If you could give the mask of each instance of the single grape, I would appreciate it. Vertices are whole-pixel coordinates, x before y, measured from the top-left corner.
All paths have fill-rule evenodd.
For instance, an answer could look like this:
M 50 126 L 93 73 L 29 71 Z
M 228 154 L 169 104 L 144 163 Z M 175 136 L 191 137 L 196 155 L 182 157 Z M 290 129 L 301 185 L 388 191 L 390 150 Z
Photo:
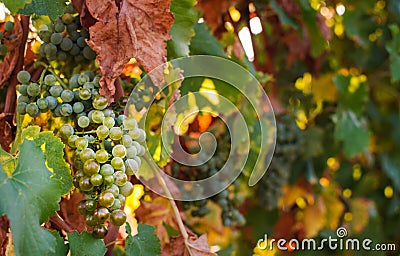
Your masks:
M 93 233 L 92 233 L 95 238 L 102 239 L 107 235 L 108 231 L 106 226 L 105 225 L 101 225 L 99 226 L 95 226 L 93 229 Z
M 127 197 L 133 193 L 134 188 L 131 182 L 129 181 L 127 181 L 123 186 L 119 187 L 119 191 L 123 196 Z
M 123 133 L 120 127 L 112 127 L 110 130 L 110 131 L 109 135 L 110 139 L 117 141 L 115 140 L 120 140 L 122 137 Z
M 77 42 L 77 45 L 81 48 L 85 48 L 83 47 L 87 46 L 87 44 L 84 37 L 79 37 L 77 40 L 76 44 Z
M 126 150 L 126 157 L 130 159 L 134 158 L 137 155 L 138 151 L 137 153 L 137 148 L 134 146 L 129 146 L 131 147 L 127 147 Z
M 31 98 L 30 100 L 29 96 L 20 95 L 18 98 L 18 102 L 22 102 L 29 103 L 31 102 Z
M 107 207 L 111 207 L 113 204 L 115 199 L 113 194 L 111 192 L 107 191 L 103 191 L 100 195 L 98 199 L 99 201 L 100 206 Z
M 83 177 L 79 180 L 79 188 L 82 192 L 83 191 L 87 192 L 93 189 L 93 185 L 92 184 L 91 185 L 90 178 L 85 176 Z
M 74 97 L 74 93 L 70 90 L 66 89 L 68 90 L 63 90 L 61 94 L 61 97 L 62 101 L 67 103 L 73 101 Z
M 47 96 L 46 99 L 48 103 L 48 108 L 52 110 L 53 110 L 57 107 L 58 103 L 57 99 L 55 97 L 51 96 Z
M 73 105 L 73 111 L 78 114 L 82 112 L 83 112 L 84 108 L 84 107 L 83 103 L 79 102 L 75 102 Z
M 39 85 L 36 83 L 32 83 L 27 86 L 27 94 L 32 97 L 35 97 L 40 95 L 41 90 L 40 85 Z
M 93 214 L 94 218 L 100 223 L 104 222 L 105 221 L 109 218 L 110 214 L 108 209 L 104 207 L 100 207 L 95 210 Z
M 68 142 L 67 142 L 70 147 L 72 148 L 76 148 L 75 141 L 76 143 L 76 140 L 80 137 L 78 136 L 74 134 L 74 135 L 69 136 L 68 138 Z
M 123 124 L 123 120 L 127 117 L 126 116 L 122 114 L 121 116 L 120 114 L 116 120 L 116 122 L 119 126 Z
M 39 98 L 36 103 L 40 110 L 46 110 L 48 108 L 49 104 L 46 98 Z
M 90 99 L 90 98 L 92 95 L 91 91 L 87 89 L 82 89 L 81 91 L 80 89 L 79 96 L 82 100 L 86 100 Z
M 76 74 L 72 76 L 69 81 L 69 86 L 71 90 L 75 88 L 77 88 L 81 85 L 78 84 L 78 80 L 79 74 Z M 77 90 L 76 92 L 78 92 Z
M 54 75 L 50 74 L 49 74 L 47 75 L 46 75 L 44 79 L 44 83 L 49 86 L 51 86 L 55 85 L 56 81 L 56 77 Z
M 0 56 L 6 56 L 8 52 L 8 47 L 6 45 L 2 44 L 0 44 Z
M 112 211 L 113 210 L 119 209 L 123 206 L 120 200 L 116 198 L 115 197 L 113 205 L 111 207 Z
M 31 76 L 29 72 L 24 70 L 20 70 L 22 71 L 19 71 L 17 75 L 17 79 L 21 84 L 25 84 L 29 83 L 29 82 L 31 78 Z
M 99 124 L 103 122 L 104 118 L 104 114 L 103 112 L 98 110 L 94 110 L 92 114 L 92 118 L 93 122 L 94 122 Z
M 108 104 L 107 98 L 103 96 L 99 95 L 97 96 L 93 99 L 93 103 L 92 103 L 94 108 L 98 110 L 102 110 L 106 108 Z
M 8 32 L 11 32 L 14 28 L 14 23 L 10 21 L 8 21 L 4 23 L 4 30 Z
M 128 117 L 123 120 L 123 122 L 124 128 L 129 130 L 133 130 L 137 128 L 137 122 L 135 118 L 131 117 Z
M 69 103 L 65 103 L 61 105 L 60 111 L 61 115 L 66 117 L 71 115 L 73 113 L 73 109 L 71 105 Z
M 83 49 L 82 53 L 85 59 L 90 60 L 92 60 L 96 59 L 96 52 L 93 51 L 89 46 L 85 46 Z
M 90 119 L 86 116 L 80 116 L 78 119 L 78 126 L 82 128 L 84 128 L 88 127 L 90 123 Z
M 85 205 L 86 207 L 86 202 L 87 201 L 83 200 L 79 202 L 77 209 L 80 214 L 84 215 L 88 215 L 89 212 L 87 211 Z
M 70 137 L 70 136 L 74 134 L 74 132 L 75 132 L 73 127 L 69 124 L 65 124 L 61 126 L 59 132 L 62 137 L 66 139 Z
M 111 213 L 110 218 L 111 223 L 116 226 L 120 226 L 123 225 L 126 221 L 127 217 L 125 212 L 119 209 L 115 210 Z
M 58 18 L 55 22 L 54 24 L 54 28 L 57 33 L 61 33 L 64 32 L 65 28 L 66 28 L 64 24 L 61 19 Z
M 34 103 L 29 103 L 31 104 L 27 104 L 26 109 L 26 113 L 30 115 L 32 117 L 36 117 L 38 116 L 40 112 L 38 106 Z
M 49 43 L 47 44 L 46 45 L 44 50 L 47 58 L 47 56 L 51 56 L 56 55 L 57 51 L 57 49 L 56 45 L 52 44 L 53 43 Z
M 114 178 L 114 184 L 115 184 L 120 187 L 121 186 L 125 185 L 125 184 L 128 180 L 128 179 L 127 175 L 123 172 L 122 171 L 118 171 L 113 174 Z
M 133 159 L 127 159 L 124 164 L 125 166 L 125 171 L 126 175 L 133 175 L 138 171 L 139 167 L 138 163 Z
M 73 56 L 75 56 L 79 54 L 80 52 L 80 48 L 75 44 L 73 44 L 71 49 L 69 50 L 69 54 Z M 70 36 L 71 40 L 72 40 L 74 41 L 72 36 L 71 38 Z
M 70 13 L 66 13 L 62 15 L 61 19 L 64 24 L 68 25 L 72 23 L 73 21 L 73 17 Z
M 21 115 L 25 115 L 26 113 L 26 109 L 27 103 L 25 102 L 19 102 L 17 105 L 16 109 L 19 114 Z
M 92 211 L 96 210 L 97 206 L 97 204 L 95 200 L 87 200 L 85 203 L 85 207 L 88 212 L 94 212 Z
M 63 88 L 59 85 L 55 85 L 51 87 L 49 91 L 52 96 L 58 98 L 56 97 L 60 97 L 63 90 Z
M 103 176 L 103 181 L 104 185 L 109 186 L 111 186 L 114 182 L 114 177 L 111 175 L 107 175 L 109 176 Z
M 140 145 L 140 148 L 138 152 L 138 156 L 143 156 L 145 154 L 146 150 L 144 146 Z
M 93 227 L 98 225 L 99 224 L 97 220 L 95 219 L 93 215 L 86 215 L 85 220 L 86 225 L 90 226 L 88 227 Z
M 122 205 L 124 205 L 126 201 L 126 197 L 120 194 L 118 194 L 116 198 L 120 201 Z
M 55 45 L 59 45 L 62 41 L 63 39 L 61 34 L 59 33 L 54 33 L 51 35 L 50 42 Z
M 28 95 L 27 90 L 28 85 L 26 84 L 22 84 L 18 87 L 18 91 L 21 95 L 26 96 Z
M 90 159 L 95 159 L 96 154 L 95 153 L 91 148 L 87 148 L 83 149 L 79 154 L 79 157 L 82 162 L 84 162 Z
M 90 178 L 90 180 L 94 187 L 95 186 L 100 186 L 103 182 L 103 177 L 102 175 L 97 173 L 98 174 L 93 174 Z
M 84 162 L 83 171 L 85 174 L 90 176 L 99 172 L 100 168 L 99 162 L 98 164 L 97 161 L 93 159 L 89 159 Z
M 103 164 L 105 165 L 102 165 L 100 170 L 100 174 L 104 176 L 109 176 L 114 174 L 114 167 L 113 169 L 112 165 L 108 164 Z
M 62 51 L 58 51 L 57 54 L 56 60 L 57 59 L 59 61 L 66 61 L 68 58 L 68 56 L 66 52 Z
M 82 150 L 86 148 L 87 148 L 88 144 L 88 140 L 85 138 L 81 137 L 77 139 L 76 138 L 75 145 L 78 150 Z
M 85 82 L 82 86 L 82 88 L 92 90 L 94 89 L 94 84 L 91 82 Z M 85 76 L 89 77 L 86 75 L 85 75 Z
M 124 162 L 122 158 L 118 157 L 114 157 L 111 161 L 111 164 L 115 170 L 116 168 L 117 170 L 122 168 L 124 166 Z
M 90 81 L 90 80 L 89 76 L 85 74 L 81 74 L 81 76 L 80 74 L 78 78 L 78 82 L 80 85 L 84 85 L 85 83 Z
M 120 192 L 120 190 L 118 186 L 114 184 L 112 184 L 106 191 L 112 192 L 111 193 L 115 196 L 113 197 L 117 197 Z
M 103 120 L 103 125 L 104 125 L 110 129 L 111 128 L 115 125 L 115 123 L 114 118 L 113 118 L 109 116 L 105 116 L 105 118 Z
M 104 139 L 108 137 L 109 133 L 109 129 L 104 125 L 100 125 L 97 129 L 96 132 L 97 135 L 100 139 Z
M 107 161 L 109 157 L 108 153 L 105 149 L 101 149 L 97 151 L 95 156 L 96 160 L 100 163 L 104 163 L 107 162 Z

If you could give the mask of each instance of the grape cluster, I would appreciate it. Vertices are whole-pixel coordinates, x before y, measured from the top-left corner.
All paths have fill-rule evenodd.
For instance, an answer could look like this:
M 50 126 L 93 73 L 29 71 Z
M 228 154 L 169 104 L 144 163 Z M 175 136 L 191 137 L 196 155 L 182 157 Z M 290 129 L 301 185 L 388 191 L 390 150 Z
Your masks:
M 2 33 L 0 30 L 0 61 L 2 61 L 7 54 L 8 52 L 8 48 L 5 43 L 6 40 L 13 40 L 11 39 L 16 38 L 16 34 L 11 34 L 14 29 L 14 24 L 12 21 L 8 21 L 4 23 L 4 30 Z
M 211 211 L 207 206 L 208 199 L 212 201 L 221 207 L 222 211 L 221 215 L 224 226 L 231 226 L 234 224 L 241 225 L 245 225 L 245 219 L 236 207 L 236 204 L 238 200 L 237 193 L 239 189 L 240 181 L 239 178 L 234 184 L 211 198 L 195 201 L 186 201 L 182 202 L 182 207 L 186 210 L 190 210 L 191 215 L 194 217 L 203 217 Z M 230 139 L 229 135 L 225 133 L 219 136 L 216 136 L 218 141 L 216 153 L 209 161 L 201 165 L 192 167 L 188 166 L 182 166 L 174 162 L 171 167 L 173 176 L 177 178 L 184 178 L 192 180 L 201 180 L 212 176 L 222 169 L 223 166 L 226 162 L 229 156 L 230 148 Z
M 67 117 L 72 115 L 81 116 L 86 116 L 90 117 L 94 110 L 103 110 L 107 107 L 108 103 L 107 99 L 99 94 L 99 84 L 100 76 L 88 71 L 82 74 L 74 74 L 69 81 L 68 85 L 61 85 L 57 80 L 56 75 L 48 74 L 39 81 L 33 82 L 29 72 L 22 70 L 17 75 L 17 80 L 21 83 L 18 89 L 20 96 L 18 97 L 17 112 L 22 115 L 27 114 L 32 117 L 36 117 L 42 112 L 47 112 L 50 110 L 55 117 Z
M 113 225 L 120 226 L 126 222 L 126 213 L 119 208 L 124 206 L 126 198 L 133 193 L 133 185 L 129 180 L 129 176 L 134 175 L 142 163 L 140 157 L 145 153 L 145 149 L 140 143 L 144 142 L 146 136 L 144 131 L 138 127 L 135 119 L 131 117 L 110 115 L 99 110 L 95 110 L 90 119 L 84 115 L 78 118 L 77 123 L 82 131 L 75 131 L 73 127 L 69 124 L 63 125 L 60 129 L 60 133 L 63 139 L 67 138 L 67 143 L 71 148 L 75 149 L 74 165 L 76 169 L 74 177 L 74 184 L 82 193 L 86 194 L 85 199 L 80 202 L 78 207 L 78 211 L 85 216 L 87 225 L 93 228 L 93 235 L 97 238 L 102 238 L 107 234 L 107 229 L 104 223 L 109 220 Z
M 135 78 L 130 78 L 129 81 L 125 80 L 123 80 L 122 85 L 124 89 L 125 92 L 132 92 L 130 96 L 137 111 L 141 111 L 146 105 L 149 105 L 159 91 L 159 87 L 155 86 L 149 78 L 145 73 L 142 73 L 142 76 L 146 76 L 146 79 L 142 80 L 142 82 L 138 84 L 138 80 Z
M 297 125 L 293 116 L 285 114 L 286 115 L 276 116 L 277 124 L 277 138 L 275 150 L 271 163 L 265 176 L 260 181 L 257 188 L 257 195 L 262 205 L 268 210 L 272 210 L 277 208 L 279 199 L 283 194 L 283 188 L 287 183 L 291 173 L 291 169 L 296 160 L 300 158 L 303 153 L 304 139 L 302 132 Z
M 80 17 L 76 14 L 72 5 L 70 4 L 63 15 L 55 20 L 50 26 L 44 25 L 40 26 L 38 35 L 43 42 L 40 47 L 40 57 L 49 61 L 57 60 L 60 61 L 73 61 L 77 63 L 83 63 L 91 61 L 96 58 L 96 53 L 88 46 L 86 42 L 89 38 L 89 32 L 87 28 L 83 27 L 80 23 Z

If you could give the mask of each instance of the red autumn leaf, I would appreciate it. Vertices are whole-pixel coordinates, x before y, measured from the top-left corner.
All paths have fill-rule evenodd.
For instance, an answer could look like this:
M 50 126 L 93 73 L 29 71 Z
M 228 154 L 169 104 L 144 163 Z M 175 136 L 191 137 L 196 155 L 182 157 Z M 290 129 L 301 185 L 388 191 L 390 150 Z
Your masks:
M 216 254 L 211 252 L 207 240 L 207 236 L 208 235 L 204 234 L 199 237 L 193 234 L 188 237 L 189 250 L 185 245 L 183 236 L 172 237 L 170 240 L 170 243 L 163 245 L 161 256 L 190 256 L 188 255 L 195 256 L 215 256 Z
M 169 31 L 172 25 L 174 19 L 172 14 L 169 10 L 170 4 L 170 0 L 166 1 L 162 0 L 150 0 L 140 1 L 128 0 L 120 2 L 118 7 L 114 1 L 100 0 L 102 1 L 86 0 L 86 6 L 92 17 L 99 21 L 89 28 L 90 36 L 88 43 L 98 55 L 97 60 L 99 64 L 103 77 L 100 82 L 102 86 L 101 93 L 107 96 L 112 100 L 115 92 L 114 82 L 121 73 L 125 65 L 131 58 L 135 58 L 144 68 L 148 72 L 165 62 L 166 50 L 166 45 L 165 41 L 170 38 Z

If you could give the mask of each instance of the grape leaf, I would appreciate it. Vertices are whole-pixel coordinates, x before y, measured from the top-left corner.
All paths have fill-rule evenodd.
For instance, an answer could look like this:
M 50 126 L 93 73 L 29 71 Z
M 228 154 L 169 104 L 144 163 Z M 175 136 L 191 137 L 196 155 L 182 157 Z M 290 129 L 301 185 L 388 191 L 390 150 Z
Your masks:
M 20 10 L 19 13 L 26 15 L 36 14 L 37 15 L 46 15 L 52 18 L 53 19 L 55 19 L 63 14 L 66 7 L 65 2 L 67 1 L 63 0 L 31 0 L 33 1 L 29 4 L 25 5 L 24 9 Z
M 6 173 L 7 175 L 11 175 L 11 173 L 15 170 L 17 162 L 16 158 L 15 158 L 10 154 L 2 149 L 0 148 L 0 165 Z
M 17 13 L 17 11 L 23 8 L 27 4 L 29 4 L 33 1 L 31 0 L 4 0 L 2 1 L 5 5 L 10 11 L 13 14 Z
M 160 255 L 161 251 L 160 242 L 159 238 L 154 234 L 155 230 L 153 226 L 148 225 L 139 223 L 138 226 L 138 233 L 134 236 L 131 235 L 131 228 L 128 222 L 126 225 L 126 231 L 128 235 L 125 242 L 126 244 L 125 252 L 126 252 L 128 256 L 156 256 Z
M 47 221 L 48 217 L 53 215 L 59 207 L 58 204 L 61 198 L 61 182 L 52 176 L 52 174 L 46 167 L 44 153 L 38 145 L 33 141 L 25 139 L 19 147 L 19 151 L 18 162 L 15 170 L 11 174 L 7 174 L 0 166 L 0 194 L 4 196 L 0 196 L 0 214 L 6 214 L 10 220 L 11 231 L 13 235 L 16 255 L 47 255 L 55 252 L 56 239 L 50 232 L 40 227 L 43 222 Z
M 198 19 L 199 13 L 192 7 L 196 4 L 196 0 L 173 0 L 171 4 L 171 11 L 174 13 L 175 19 L 170 31 L 171 39 L 167 43 L 167 47 L 168 57 L 171 59 L 185 56 L 189 55 L 189 49 L 190 39 L 195 35 L 194 28 L 193 28 L 196 23 Z
M 49 256 L 62 256 L 67 255 L 68 251 L 68 245 L 64 243 L 64 240 L 57 231 L 53 230 L 55 231 L 51 231 L 51 233 L 56 239 L 56 244 L 55 251 L 54 253 L 50 253 Z
M 90 13 L 98 22 L 89 28 L 91 38 L 88 43 L 98 55 L 97 60 L 99 64 L 103 77 L 100 82 L 102 86 L 101 93 L 112 99 L 115 92 L 115 80 L 121 73 L 125 64 L 134 56 L 147 72 L 152 70 L 163 63 L 166 55 L 166 45 L 165 41 L 170 38 L 169 31 L 173 21 L 173 16 L 169 9 L 171 1 L 157 0 L 138 1 L 130 0 L 120 2 L 120 6 L 117 7 L 115 3 L 109 1 L 87 0 L 86 5 Z M 110 6 L 107 11 L 109 13 L 115 13 L 118 15 L 108 15 L 104 22 L 104 9 L 98 6 Z
M 358 115 L 360 115 L 364 109 L 365 105 L 368 100 L 368 86 L 366 80 L 363 80 L 362 76 L 356 77 L 358 76 L 346 76 L 341 74 L 334 77 L 333 80 L 338 90 L 338 101 L 341 107 L 345 109 L 349 109 L 354 112 Z
M 189 47 L 191 55 L 200 55 L 202 54 L 226 57 L 226 55 L 224 52 L 222 44 L 212 35 L 210 30 L 205 23 L 196 23 L 194 27 L 195 35 L 192 39 Z
M 390 56 L 390 66 L 391 82 L 393 83 L 400 80 L 400 72 L 397 71 L 400 69 L 400 29 L 398 25 L 393 24 L 389 26 L 392 36 L 392 40 L 387 43 L 386 46 L 386 50 L 389 52 Z
M 68 234 L 69 245 L 70 247 L 71 256 L 100 256 L 105 254 L 107 250 L 104 244 L 103 240 L 100 240 L 95 238 L 89 233 L 85 231 L 79 234 L 76 230 L 75 232 L 71 233 Z

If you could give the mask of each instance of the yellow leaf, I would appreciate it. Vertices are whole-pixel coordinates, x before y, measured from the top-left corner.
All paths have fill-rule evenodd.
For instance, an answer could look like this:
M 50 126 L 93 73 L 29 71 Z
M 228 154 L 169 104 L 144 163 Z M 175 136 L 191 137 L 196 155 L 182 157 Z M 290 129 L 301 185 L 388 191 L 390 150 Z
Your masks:
M 303 211 L 303 217 L 302 222 L 304 226 L 305 234 L 307 238 L 315 237 L 323 227 L 325 223 L 324 224 L 325 219 L 324 217 L 326 212 L 326 208 L 324 203 L 321 197 L 320 198 L 319 196 L 314 205 L 308 205 Z

